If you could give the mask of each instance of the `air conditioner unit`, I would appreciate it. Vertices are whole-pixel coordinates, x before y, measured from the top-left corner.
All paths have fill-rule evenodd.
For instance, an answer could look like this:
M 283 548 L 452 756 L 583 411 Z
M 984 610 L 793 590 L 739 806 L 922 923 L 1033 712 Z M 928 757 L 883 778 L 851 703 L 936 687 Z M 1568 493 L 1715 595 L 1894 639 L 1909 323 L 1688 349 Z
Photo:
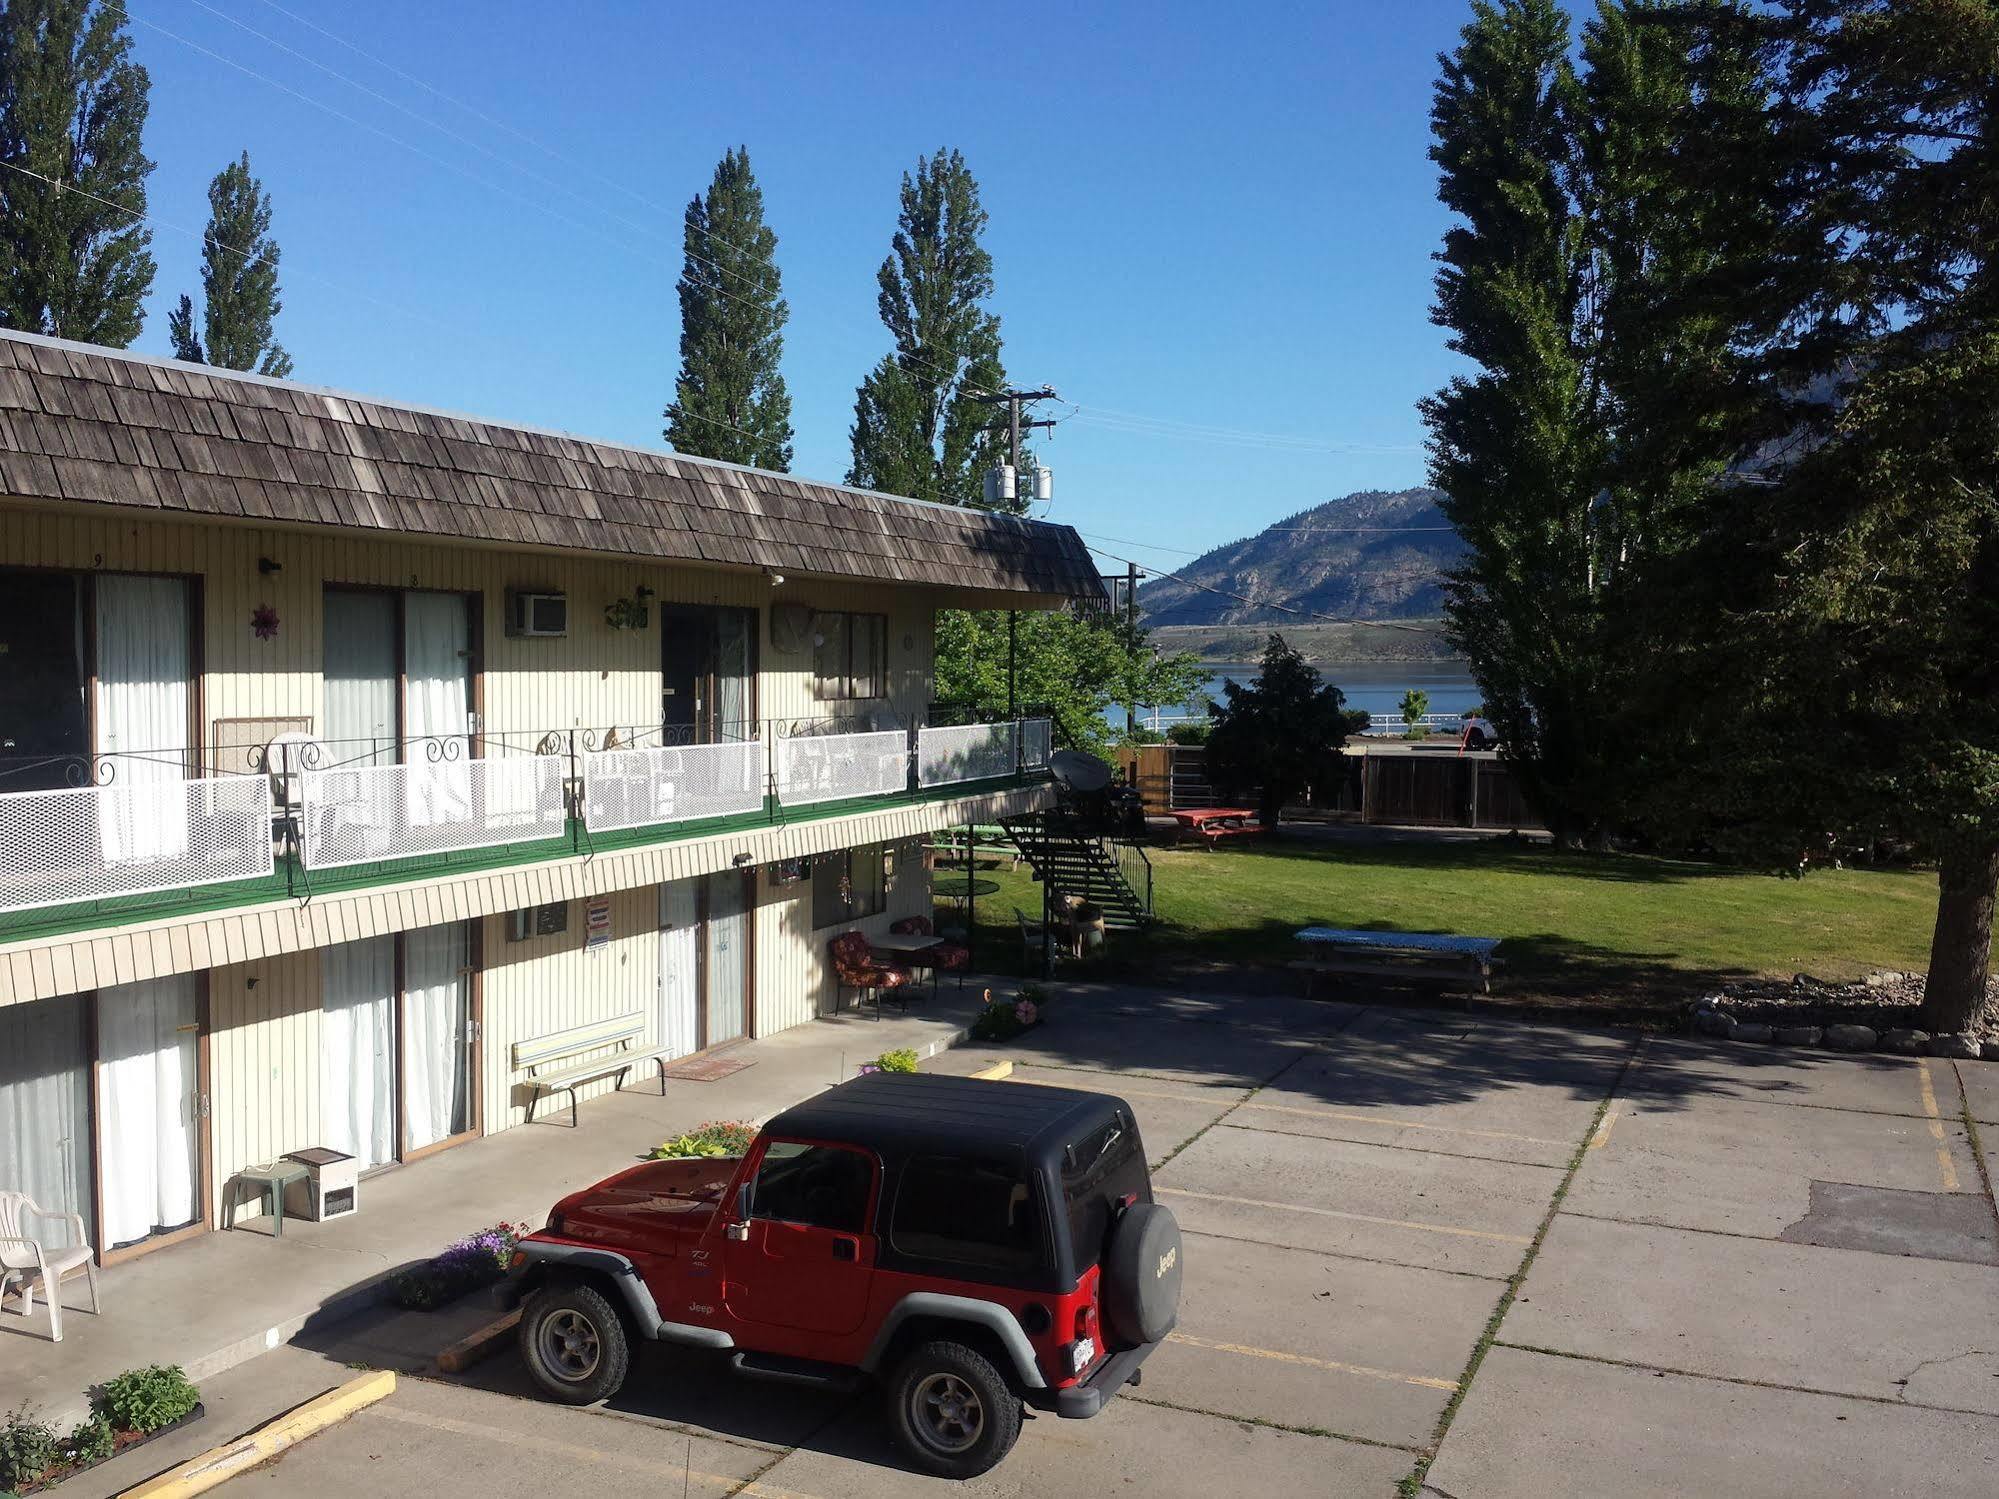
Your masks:
M 358 1163 L 354 1157 L 325 1147 L 315 1147 L 287 1154 L 284 1158 L 307 1167 L 308 1175 L 305 1181 L 289 1183 L 286 1190 L 286 1213 L 302 1219 L 319 1222 L 353 1213 L 357 1205 Z
M 559 593 L 537 593 L 519 592 L 511 595 L 508 628 L 510 635 L 533 637 L 561 637 L 567 634 L 568 613 L 566 596 Z

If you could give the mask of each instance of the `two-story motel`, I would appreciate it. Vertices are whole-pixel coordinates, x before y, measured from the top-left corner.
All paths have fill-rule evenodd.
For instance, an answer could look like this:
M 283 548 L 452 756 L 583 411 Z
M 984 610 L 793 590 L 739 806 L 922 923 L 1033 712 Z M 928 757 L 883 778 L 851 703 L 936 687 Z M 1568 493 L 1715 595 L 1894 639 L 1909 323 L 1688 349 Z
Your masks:
M 801 1024 L 837 1006 L 828 940 L 931 909 L 924 845 L 938 829 L 1032 812 L 1048 799 L 1046 721 L 929 728 L 934 614 L 941 608 L 1051 609 L 1101 592 L 1086 550 L 1070 529 L 30 336 L 0 332 L 0 1185 L 83 1217 L 101 1256 L 131 1255 L 226 1223 L 230 1179 L 246 1165 L 325 1145 L 378 1170 L 523 1122 L 522 1042 L 640 1015 L 648 1044 L 685 1054 Z

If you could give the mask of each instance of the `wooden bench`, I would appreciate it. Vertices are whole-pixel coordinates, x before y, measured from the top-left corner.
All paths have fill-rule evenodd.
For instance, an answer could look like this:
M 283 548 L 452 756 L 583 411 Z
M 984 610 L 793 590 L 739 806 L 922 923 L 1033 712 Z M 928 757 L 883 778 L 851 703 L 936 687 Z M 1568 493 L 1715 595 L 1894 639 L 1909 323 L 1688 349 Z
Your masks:
M 532 1124 L 537 1103 L 545 1095 L 558 1092 L 569 1093 L 572 1128 L 577 1124 L 577 1088 L 582 1084 L 617 1074 L 620 1089 L 627 1071 L 650 1061 L 658 1070 L 661 1096 L 665 1095 L 667 1052 L 665 1048 L 640 1049 L 646 1030 L 645 1013 L 634 1011 L 511 1044 L 512 1068 L 527 1071 L 531 1090 L 525 1120 Z M 585 1053 L 600 1051 L 607 1047 L 619 1048 L 605 1055 L 581 1059 Z
M 1310 998 L 1316 978 L 1324 973 L 1470 983 L 1482 994 L 1490 993 L 1491 969 L 1504 964 L 1495 954 L 1501 939 L 1438 934 L 1313 927 L 1297 932 L 1297 939 L 1315 949 L 1313 956 L 1288 962 L 1287 968 L 1306 974 L 1306 997 Z

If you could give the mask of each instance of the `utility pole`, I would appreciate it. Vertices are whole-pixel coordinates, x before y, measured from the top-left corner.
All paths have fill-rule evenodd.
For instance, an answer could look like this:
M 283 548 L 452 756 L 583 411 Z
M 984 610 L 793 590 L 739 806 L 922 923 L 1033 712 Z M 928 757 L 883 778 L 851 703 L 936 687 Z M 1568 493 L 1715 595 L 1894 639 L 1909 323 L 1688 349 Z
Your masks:
M 1135 600 L 1136 588 L 1141 575 L 1136 565 L 1128 561 L 1124 590 L 1125 615 L 1128 635 L 1135 632 L 1136 619 Z M 1127 702 L 1127 742 L 1135 737 L 1136 724 L 1135 717 L 1135 705 Z
M 977 395 L 974 399 L 989 406 L 1006 406 L 1008 418 L 1005 430 L 1008 435 L 1008 464 L 1017 479 L 1020 472 L 1022 430 L 1056 427 L 1057 423 L 1049 419 L 1022 419 L 1023 407 L 1044 400 L 1059 399 L 1053 388 L 1045 385 L 1034 390 L 1011 388 L 1003 391 Z M 1002 430 L 996 426 L 989 431 L 997 432 Z

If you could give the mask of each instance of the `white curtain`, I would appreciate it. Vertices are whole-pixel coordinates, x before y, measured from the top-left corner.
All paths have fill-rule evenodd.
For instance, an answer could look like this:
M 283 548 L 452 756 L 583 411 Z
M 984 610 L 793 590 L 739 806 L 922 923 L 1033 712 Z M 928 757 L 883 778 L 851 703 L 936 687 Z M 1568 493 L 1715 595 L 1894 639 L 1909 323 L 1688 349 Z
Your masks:
M 96 579 L 97 688 L 96 693 L 97 752 L 111 756 L 115 775 L 99 802 L 101 838 L 105 860 L 115 863 L 176 859 L 186 856 L 189 844 L 187 794 L 170 789 L 186 779 L 193 765 L 190 753 L 191 660 L 186 582 L 180 579 L 104 574 Z
M 660 886 L 659 979 L 659 1012 L 654 1033 L 658 1042 L 676 1056 L 686 1055 L 696 1050 L 700 931 L 697 880 L 687 879 Z
M 410 1148 L 421 1148 L 469 1129 L 469 977 L 462 971 L 470 965 L 467 929 L 463 923 L 449 923 L 404 934 L 404 1025 L 403 1068 L 406 1129 Z
M 198 1218 L 198 994 L 193 974 L 106 988 L 98 996 L 99 1129 L 105 1240 L 110 1247 L 137 1242 L 154 1233 L 183 1226 Z
M 407 787 L 407 815 L 412 826 L 430 826 L 471 817 L 470 771 L 467 765 L 471 668 L 468 607 L 465 595 L 413 592 L 404 595 L 404 650 Z M 433 760 L 427 740 L 435 740 L 443 757 Z
M 395 1159 L 394 1120 L 395 1064 L 393 1045 L 394 1017 L 394 938 L 384 937 L 324 949 L 321 1036 L 321 1102 L 322 1144 L 356 1157 L 363 1170 Z
M 709 876 L 709 903 L 705 933 L 707 952 L 707 1044 L 713 1045 L 742 1036 L 745 1028 L 748 986 L 749 916 L 743 875 L 733 871 Z
M 716 647 L 716 726 L 712 738 L 719 742 L 734 742 L 756 738 L 756 726 L 750 722 L 752 675 L 751 667 L 752 633 L 756 616 L 750 611 L 729 607 L 715 613 Z
M 0 1007 L 0 1189 L 24 1191 L 44 1210 L 81 1213 L 87 1225 L 92 1217 L 89 1182 L 90 1152 L 87 1056 L 84 998 L 74 995 Z M 36 1225 L 50 1248 L 67 1245 L 70 1235 L 52 1225 Z

